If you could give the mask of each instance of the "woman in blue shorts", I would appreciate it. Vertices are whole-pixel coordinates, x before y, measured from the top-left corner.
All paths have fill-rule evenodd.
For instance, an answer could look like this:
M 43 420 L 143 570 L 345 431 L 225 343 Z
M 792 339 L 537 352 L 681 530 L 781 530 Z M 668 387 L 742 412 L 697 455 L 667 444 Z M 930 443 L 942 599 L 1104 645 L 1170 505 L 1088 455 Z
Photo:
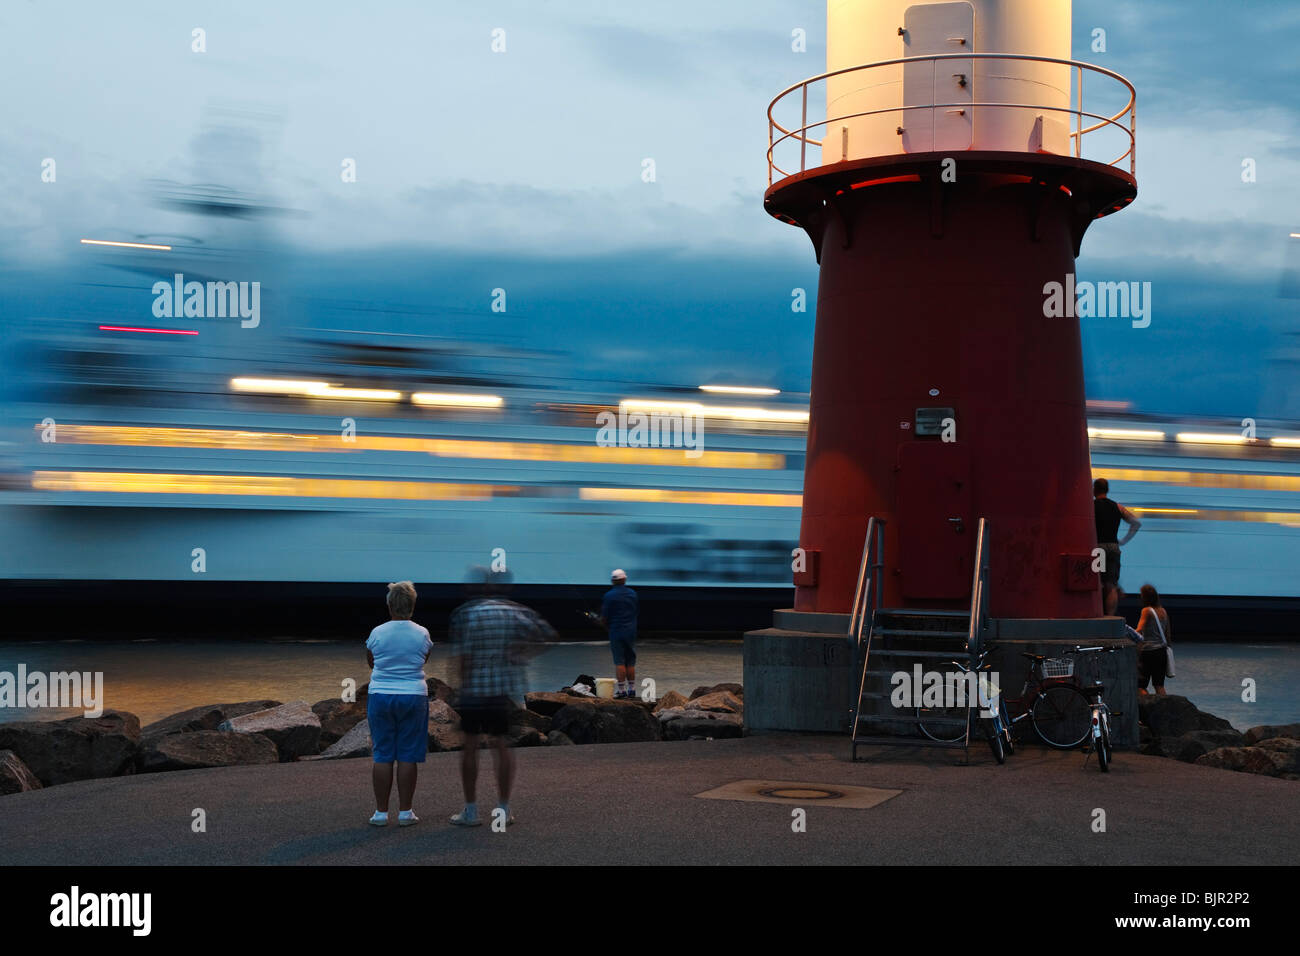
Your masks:
M 387 604 L 392 620 L 373 629 L 366 643 L 367 659 L 372 671 L 368 688 L 367 713 L 373 753 L 372 777 L 377 809 L 368 822 L 374 826 L 385 826 L 389 818 L 389 801 L 394 778 L 395 762 L 399 804 L 398 826 L 409 826 L 420 822 L 411 809 L 419 764 L 424 763 L 428 748 L 428 695 L 424 667 L 432 647 L 429 631 L 411 620 L 417 594 L 411 581 L 388 584 Z

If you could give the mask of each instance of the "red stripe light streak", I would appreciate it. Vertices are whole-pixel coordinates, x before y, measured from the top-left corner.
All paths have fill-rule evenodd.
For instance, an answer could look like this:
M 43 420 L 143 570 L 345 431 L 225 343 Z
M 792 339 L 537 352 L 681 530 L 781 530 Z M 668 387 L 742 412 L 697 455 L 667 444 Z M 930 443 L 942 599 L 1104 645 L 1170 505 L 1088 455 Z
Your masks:
M 197 335 L 199 331 L 193 330 L 159 329 L 136 327 L 108 326 L 100 325 L 99 330 L 110 331 L 136 332 L 156 334 Z

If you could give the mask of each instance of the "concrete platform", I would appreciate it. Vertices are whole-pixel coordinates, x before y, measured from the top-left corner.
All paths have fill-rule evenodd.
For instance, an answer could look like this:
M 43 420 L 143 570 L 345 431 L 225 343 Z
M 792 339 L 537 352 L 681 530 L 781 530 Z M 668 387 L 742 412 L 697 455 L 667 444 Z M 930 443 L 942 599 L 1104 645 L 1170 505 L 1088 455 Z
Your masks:
M 865 763 L 849 764 L 843 737 L 769 735 L 726 741 L 584 746 L 519 750 L 519 789 L 512 807 L 520 822 L 504 833 L 453 828 L 444 821 L 460 804 L 457 754 L 432 754 L 423 768 L 415 805 L 423 823 L 413 828 L 366 826 L 370 808 L 369 760 L 328 761 L 144 775 L 83 782 L 0 798 L 0 864 L 143 864 L 166 865 L 282 864 L 980 864 L 1291 864 L 1300 850 L 1299 784 L 1121 752 L 1106 776 L 1079 754 L 1027 748 L 997 767 L 985 748 L 974 748 L 969 767 L 949 752 L 869 748 Z M 732 782 L 754 779 L 901 790 L 878 805 L 858 809 L 824 804 L 701 799 L 697 795 Z M 208 833 L 191 833 L 191 810 L 206 810 Z M 807 831 L 791 832 L 792 808 L 807 810 Z M 1106 811 L 1106 833 L 1092 832 L 1095 809 Z M 480 790 L 484 805 L 495 795 L 489 777 Z

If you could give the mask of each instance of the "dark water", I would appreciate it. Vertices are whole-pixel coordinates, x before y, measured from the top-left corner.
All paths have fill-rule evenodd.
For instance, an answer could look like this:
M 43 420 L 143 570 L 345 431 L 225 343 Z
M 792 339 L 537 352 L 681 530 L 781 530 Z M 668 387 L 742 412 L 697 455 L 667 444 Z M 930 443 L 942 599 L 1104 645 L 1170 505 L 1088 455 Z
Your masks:
M 361 642 L 80 642 L 0 643 L 0 671 L 15 672 L 20 661 L 31 671 L 103 671 L 105 707 L 137 713 L 143 724 L 194 706 L 262 698 L 315 701 L 340 695 L 345 678 L 364 684 L 369 674 Z M 1300 722 L 1300 644 L 1188 643 L 1176 648 L 1178 677 L 1169 679 L 1168 691 L 1190 697 L 1200 708 L 1230 720 L 1239 730 L 1260 724 Z M 671 689 L 688 694 L 698 685 L 742 681 L 742 641 L 644 641 L 638 644 L 637 678 L 653 678 L 658 696 Z M 582 673 L 598 677 L 614 676 L 606 643 L 556 644 L 530 662 L 526 686 L 533 690 L 557 690 Z M 0 708 L 0 720 L 47 719 L 81 712 Z M 436 644 L 425 673 L 449 681 L 447 645 Z M 1243 702 L 1243 680 L 1255 681 L 1256 702 Z

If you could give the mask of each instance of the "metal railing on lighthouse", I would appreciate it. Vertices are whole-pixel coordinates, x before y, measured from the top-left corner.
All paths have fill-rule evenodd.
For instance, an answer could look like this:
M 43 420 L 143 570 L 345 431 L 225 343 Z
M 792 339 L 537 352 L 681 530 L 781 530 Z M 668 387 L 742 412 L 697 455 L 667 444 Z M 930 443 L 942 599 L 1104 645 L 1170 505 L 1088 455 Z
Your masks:
M 962 52 L 898 58 L 823 73 L 791 86 L 776 96 L 769 105 L 768 184 L 809 171 L 807 146 L 823 147 L 823 140 L 809 136 L 810 131 L 850 120 L 895 113 L 902 114 L 924 109 L 965 109 L 976 115 L 982 110 L 1021 110 L 1064 114 L 1069 117 L 1071 150 L 1074 158 L 1085 159 L 1083 138 L 1101 130 L 1115 130 L 1128 144 L 1120 155 L 1108 161 L 1099 161 L 1108 166 L 1116 166 L 1127 159 L 1130 174 L 1136 173 L 1136 90 L 1126 78 L 1113 71 L 1080 61 L 1030 55 Z M 964 100 L 956 102 L 907 103 L 831 116 L 810 123 L 808 114 L 809 89 L 831 78 L 890 67 L 905 67 L 928 62 L 933 66 L 936 90 L 939 71 L 945 61 L 974 61 L 1026 61 L 1064 66 L 1074 71 L 1074 106 L 1063 106 L 1049 103 Z M 1119 111 L 1110 115 L 1084 109 L 1084 78 L 1087 73 L 1120 85 L 1127 94 L 1127 101 Z M 796 96 L 800 101 L 800 121 L 798 126 L 788 127 L 776 119 L 777 106 Z M 798 144 L 798 169 L 785 169 L 775 160 L 776 150 L 785 143 Z M 816 168 L 834 165 L 823 161 L 812 166 Z

